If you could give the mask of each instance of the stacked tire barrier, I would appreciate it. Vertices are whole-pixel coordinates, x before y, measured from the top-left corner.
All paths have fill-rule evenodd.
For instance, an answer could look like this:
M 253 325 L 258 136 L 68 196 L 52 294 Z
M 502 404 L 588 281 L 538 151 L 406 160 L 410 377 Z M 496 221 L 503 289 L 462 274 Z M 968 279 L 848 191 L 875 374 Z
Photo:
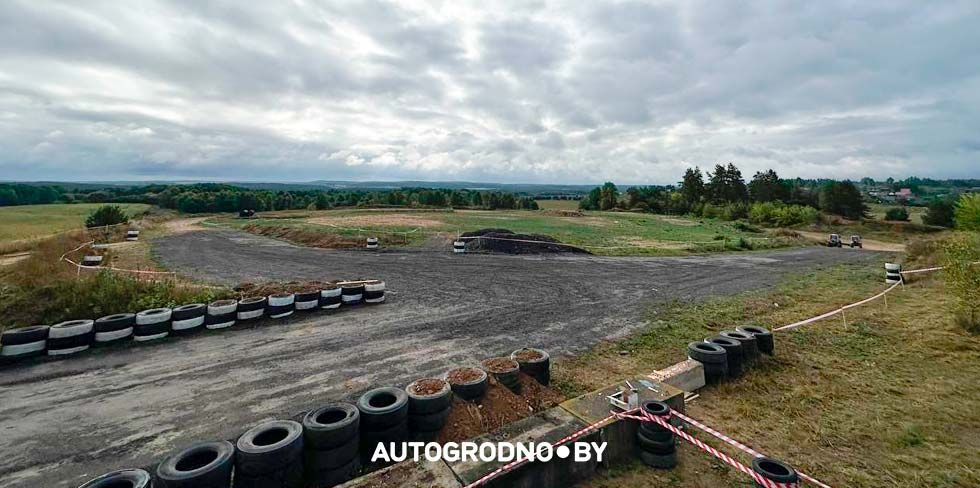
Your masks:
M 379 279 L 325 284 L 322 288 L 311 288 L 295 293 L 274 294 L 267 297 L 249 297 L 238 300 L 219 300 L 206 305 L 201 303 L 165 308 L 148 309 L 137 313 L 124 313 L 107 315 L 94 320 L 73 320 L 50 326 L 39 326 L 10 329 L 0 334 L 0 363 L 11 363 L 21 359 L 40 355 L 67 356 L 81 352 L 92 347 L 130 341 L 141 342 L 153 341 L 171 336 L 187 336 L 206 329 L 214 330 L 231 327 L 240 322 L 254 321 L 264 316 L 279 319 L 292 315 L 294 310 L 309 311 L 321 309 L 336 309 L 342 306 L 360 303 L 379 304 L 386 300 L 386 284 Z
M 369 249 L 378 249 L 379 245 L 378 244 L 378 238 L 374 237 L 368 237 L 366 243 L 366 248 Z
M 319 305 L 321 309 L 335 309 L 340 307 L 342 303 L 341 289 L 338 285 L 331 288 L 325 288 L 320 291 Z
M 295 309 L 295 295 L 292 293 L 279 293 L 268 296 L 268 300 L 267 313 L 270 318 L 277 319 L 284 318 L 292 315 Z
M 135 324 L 135 314 L 129 313 L 121 313 L 101 317 L 94 322 L 95 339 L 95 345 L 105 345 L 118 342 L 129 339 L 133 336 Z
M 226 488 L 231 486 L 232 473 L 234 461 L 235 448 L 229 441 L 218 441 L 214 442 L 200 442 L 178 451 L 165 458 L 156 468 L 156 477 L 163 488 Z M 121 484 L 117 486 L 128 486 Z
M 453 242 L 453 252 L 458 254 L 461 253 L 465 253 L 466 251 L 466 245 L 464 241 L 457 240 Z
M 265 297 L 248 297 L 242 299 L 237 302 L 236 317 L 238 321 L 249 321 L 257 319 L 261 317 L 265 314 L 268 299 Z
M 272 420 L 258 425 L 247 431 L 237 439 L 234 466 L 234 488 L 302 488 L 304 484 L 304 434 L 302 425 L 294 421 Z
M 97 267 L 101 265 L 103 261 L 103 256 L 99 255 L 87 255 L 82 258 L 81 266 L 90 267 Z
M 706 339 L 702 342 L 693 342 L 688 345 L 688 357 L 703 364 L 706 384 L 716 384 L 726 380 L 739 377 L 746 369 L 756 363 L 761 354 L 774 355 L 774 341 L 773 334 L 765 328 L 760 326 L 749 325 L 736 327 L 735 331 L 722 331 L 717 336 Z
M 648 466 L 659 469 L 671 469 L 677 466 L 676 439 L 672 432 L 653 422 L 641 422 L 637 432 L 637 443 L 638 455 L 643 463 Z M 640 407 L 648 414 L 660 417 L 669 417 L 671 410 L 667 404 L 659 401 L 647 401 Z
M 885 283 L 890 285 L 893 284 L 901 283 L 903 279 L 901 272 L 901 264 L 895 263 L 885 263 Z
M 193 333 L 202 329 L 206 319 L 207 306 L 201 303 L 178 306 L 172 309 L 171 322 L 171 330 L 176 335 L 188 335 Z
M 487 372 L 479 368 L 467 367 L 452 369 L 446 375 L 446 380 L 449 384 L 453 393 L 464 400 L 475 402 L 483 398 L 487 392 L 489 385 Z
M 168 336 L 171 328 L 172 310 L 168 308 L 157 308 L 138 312 L 135 317 L 134 340 L 138 342 L 145 342 L 164 338 Z
M 363 299 L 364 303 L 373 304 L 382 303 L 385 299 L 385 282 L 378 280 L 375 280 L 364 283 L 364 290 Z
M 317 309 L 319 305 L 319 301 L 321 293 L 317 288 L 313 290 L 307 290 L 299 292 L 295 294 L 294 305 L 295 310 L 300 311 L 311 311 Z
M 205 328 L 212 330 L 222 329 L 235 325 L 237 316 L 238 304 L 238 300 L 219 300 L 209 304 L 207 308 L 205 320 Z
M 547 352 L 540 349 L 526 347 L 512 352 L 510 358 L 518 362 L 520 371 L 532 377 L 541 384 L 546 386 L 550 384 L 550 357 Z
M 0 356 L 5 362 L 43 355 L 46 351 L 49 326 L 32 326 L 6 331 L 0 337 Z
M 411 383 L 405 388 L 405 392 L 408 397 L 408 426 L 412 441 L 427 442 L 435 440 L 447 421 L 452 407 L 452 391 L 450 385 L 445 380 L 434 378 L 424 378 Z
M 520 394 L 522 389 L 519 377 L 520 367 L 518 362 L 509 358 L 492 358 L 483 361 L 481 364 L 486 371 L 492 374 L 497 381 L 515 393 Z
M 362 458 L 365 462 L 369 462 L 379 443 L 398 443 L 408 441 L 409 437 L 408 421 L 408 396 L 402 388 L 384 387 L 371 390 L 362 395 L 357 401 L 357 405 L 360 415 L 360 423 L 361 437 L 360 450 Z
M 688 346 L 688 357 L 703 364 L 706 384 L 716 384 L 722 382 L 728 378 L 728 362 L 726 350 L 719 345 L 707 342 L 691 342 Z
M 126 237 L 126 241 L 137 241 L 139 236 L 140 231 L 138 230 L 128 230 L 127 233 Z
M 94 340 L 94 320 L 72 320 L 53 325 L 48 329 L 47 348 L 47 354 L 50 356 L 60 356 L 73 354 L 87 350 L 92 344 Z
M 365 283 L 352 283 L 350 284 L 345 284 L 341 286 L 341 299 L 343 305 L 355 305 L 362 302 L 365 289 Z
M 310 411 L 302 419 L 304 442 L 304 475 L 307 485 L 325 488 L 335 486 L 355 477 L 360 468 L 360 414 L 358 408 L 348 403 L 332 403 Z

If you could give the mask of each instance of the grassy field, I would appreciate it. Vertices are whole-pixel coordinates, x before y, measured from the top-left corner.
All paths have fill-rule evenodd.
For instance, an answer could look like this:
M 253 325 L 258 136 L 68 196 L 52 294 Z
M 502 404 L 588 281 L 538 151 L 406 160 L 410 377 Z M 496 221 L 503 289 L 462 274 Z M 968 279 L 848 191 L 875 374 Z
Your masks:
M 980 390 L 974 386 L 980 374 L 980 339 L 953 325 L 947 309 L 949 298 L 937 276 L 918 279 L 888 296 L 887 308 L 882 300 L 848 312 L 846 326 L 840 318 L 819 322 L 794 331 L 776 334 L 776 354 L 738 380 L 700 390 L 701 398 L 688 405 L 688 413 L 766 454 L 783 460 L 833 486 L 869 487 L 980 487 Z M 556 385 L 571 396 L 684 360 L 686 343 L 744 323 L 758 323 L 770 328 L 815 315 L 868 296 L 884 288 L 879 264 L 833 268 L 792 280 L 774 290 L 698 304 L 674 304 L 652 317 L 650 330 L 621 342 L 606 344 L 586 354 L 556 363 L 553 375 Z M 629 486 L 702 487 L 748 487 L 747 478 L 679 440 L 679 467 L 671 471 L 656 471 L 638 464 L 614 470 L 583 485 L 591 488 Z
M 0 207 L 0 245 L 13 241 L 36 239 L 70 229 L 83 227 L 86 217 L 92 212 L 104 204 L 55 204 Z M 151 205 L 141 204 L 115 204 L 121 206 L 129 215 L 137 215 L 149 209 Z
M 755 248 L 783 246 L 789 244 L 779 239 L 763 239 L 764 234 L 739 230 L 733 223 L 710 220 L 696 220 L 658 215 L 621 212 L 587 212 L 580 216 L 553 215 L 545 211 L 484 211 L 468 210 L 446 211 L 376 210 L 328 210 L 330 211 L 276 212 L 263 213 L 260 218 L 247 220 L 230 217 L 211 218 L 206 224 L 239 228 L 251 225 L 299 230 L 303 232 L 333 234 L 359 240 L 374 235 L 383 241 L 394 236 L 410 245 L 419 246 L 436 240 L 447 242 L 459 233 L 486 228 L 503 228 L 520 233 L 548 235 L 568 244 L 584 247 L 597 254 L 608 255 L 673 255 L 691 252 L 723 249 L 727 238 L 729 246 L 742 237 Z
M 900 205 L 882 204 L 869 204 L 869 212 L 874 219 L 883 220 L 888 209 L 901 206 Z M 917 224 L 923 224 L 922 218 L 928 208 L 924 207 L 919 207 L 907 206 L 906 209 L 909 213 L 909 222 Z

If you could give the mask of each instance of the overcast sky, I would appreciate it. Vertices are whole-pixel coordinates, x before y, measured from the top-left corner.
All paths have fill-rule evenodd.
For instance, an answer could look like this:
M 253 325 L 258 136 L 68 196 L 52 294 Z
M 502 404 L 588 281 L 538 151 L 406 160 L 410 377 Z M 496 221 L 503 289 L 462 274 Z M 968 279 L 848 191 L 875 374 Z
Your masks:
M 678 181 L 685 167 L 734 161 L 746 177 L 770 166 L 786 177 L 980 177 L 980 1 L 730 1 L 624 2 L 448 1 L 444 2 L 270 1 L 4 0 L 0 2 L 0 179 L 39 180 L 187 179 L 273 181 L 413 179 L 559 183 L 670 183 Z

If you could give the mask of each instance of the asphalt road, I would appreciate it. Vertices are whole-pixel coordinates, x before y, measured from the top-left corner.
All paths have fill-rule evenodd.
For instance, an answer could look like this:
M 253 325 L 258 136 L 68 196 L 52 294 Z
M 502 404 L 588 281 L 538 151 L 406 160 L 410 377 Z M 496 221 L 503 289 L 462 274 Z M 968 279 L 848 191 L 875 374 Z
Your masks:
M 230 284 L 249 281 L 375 277 L 386 281 L 389 291 L 387 304 L 298 317 L 286 322 L 211 333 L 144 346 L 128 346 L 57 361 L 42 361 L 0 370 L 0 483 L 6 487 L 71 487 L 109 470 L 150 465 L 174 449 L 198 440 L 231 439 L 260 420 L 289 417 L 321 403 L 349 397 L 375 386 L 396 385 L 528 345 L 543 347 L 555 355 L 582 351 L 605 339 L 620 337 L 644 325 L 644 314 L 662 301 L 725 295 L 772 285 L 791 273 L 807 272 L 826 265 L 881 259 L 875 253 L 817 247 L 768 252 L 673 258 L 619 258 L 584 256 L 533 256 L 457 255 L 447 252 L 389 252 L 333 251 L 296 247 L 270 239 L 235 232 L 214 230 L 173 235 L 154 241 L 154 251 L 167 267 L 202 280 Z

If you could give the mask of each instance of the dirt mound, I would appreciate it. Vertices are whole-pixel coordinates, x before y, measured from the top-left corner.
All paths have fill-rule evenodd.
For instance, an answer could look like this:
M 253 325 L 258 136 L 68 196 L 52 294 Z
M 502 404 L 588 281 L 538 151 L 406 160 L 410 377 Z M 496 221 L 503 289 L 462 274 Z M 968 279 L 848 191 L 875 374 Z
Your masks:
M 575 210 L 548 209 L 541 212 L 545 215 L 563 217 L 584 217 L 585 215 L 582 211 Z
M 242 229 L 250 233 L 276 238 L 311 247 L 331 249 L 341 249 L 364 248 L 366 243 L 364 237 L 354 237 L 287 226 L 273 226 L 253 224 L 247 224 Z M 385 245 L 399 245 L 408 243 L 408 239 L 402 235 L 384 235 Z
M 507 229 L 486 228 L 476 231 L 463 233 L 460 237 L 466 242 L 466 251 L 498 252 L 510 254 L 566 253 L 573 253 L 590 254 L 587 250 L 561 243 L 550 236 L 534 234 L 519 234 Z
M 270 283 L 243 283 L 235 287 L 234 291 L 243 297 L 260 296 L 267 296 L 280 293 L 298 293 L 327 288 L 334 287 L 333 282 L 309 281 L 280 283 L 276 282 Z
M 486 396 L 478 403 L 472 403 L 454 396 L 451 413 L 444 427 L 436 440 L 441 443 L 462 441 L 498 429 L 503 426 L 534 414 L 542 410 L 555 406 L 564 399 L 559 393 L 539 383 L 523 373 L 519 375 L 523 391 L 519 396 L 500 384 L 491 376 L 489 380 L 490 384 Z

